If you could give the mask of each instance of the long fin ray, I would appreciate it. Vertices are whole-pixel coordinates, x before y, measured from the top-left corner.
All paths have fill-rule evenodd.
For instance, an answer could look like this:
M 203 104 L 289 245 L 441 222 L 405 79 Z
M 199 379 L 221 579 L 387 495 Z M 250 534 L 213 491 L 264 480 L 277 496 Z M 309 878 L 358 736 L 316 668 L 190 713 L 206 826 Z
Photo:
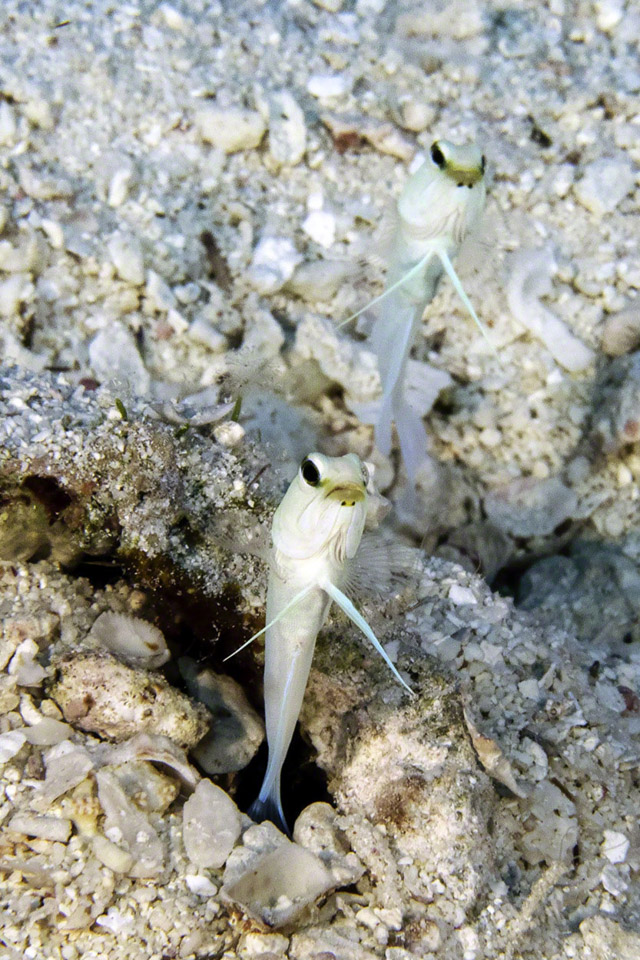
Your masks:
M 445 249 L 438 249 L 436 252 L 441 262 L 444 269 L 467 310 L 479 329 L 481 334 L 491 348 L 498 359 L 501 360 L 500 356 L 484 325 L 480 320 L 473 306 L 466 293 L 451 261 Z
M 297 593 L 273 619 L 257 632 L 238 648 L 221 661 L 225 662 L 230 659 L 243 650 L 256 639 L 267 631 L 270 627 L 274 625 L 296 605 L 315 585 L 310 584 Z
M 321 586 L 327 593 L 341 608 L 352 621 L 364 634 L 384 660 L 400 683 L 414 697 L 415 693 L 403 679 L 364 618 L 345 594 L 331 582 L 328 581 Z
M 397 281 L 389 287 L 384 290 L 382 294 L 374 298 L 356 312 L 340 323 L 336 325 L 335 330 L 339 329 L 358 317 L 376 304 L 381 301 L 424 269 L 430 259 L 436 254 L 436 250 L 430 250 L 420 261 L 412 267 Z

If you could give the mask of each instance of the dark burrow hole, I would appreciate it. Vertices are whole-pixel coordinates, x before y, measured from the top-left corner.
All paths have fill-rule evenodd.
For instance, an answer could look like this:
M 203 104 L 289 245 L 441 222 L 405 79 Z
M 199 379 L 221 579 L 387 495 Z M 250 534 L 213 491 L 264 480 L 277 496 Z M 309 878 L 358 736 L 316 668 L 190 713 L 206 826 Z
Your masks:
M 133 588 L 142 590 L 148 601 L 137 615 L 153 623 L 162 630 L 172 655 L 170 660 L 160 671 L 174 687 L 188 693 L 177 662 L 180 657 L 191 657 L 200 669 L 211 668 L 214 672 L 228 675 L 241 685 L 251 705 L 264 718 L 262 667 L 248 649 L 226 663 L 222 661 L 263 624 L 257 620 L 245 624 L 237 611 L 237 597 L 230 588 L 223 597 L 208 598 L 185 583 L 175 583 L 169 589 L 165 586 L 153 590 L 125 565 L 114 558 L 95 558 L 86 556 L 73 569 L 73 575 L 85 577 L 98 590 L 123 581 Z M 298 724 L 284 764 L 282 775 L 282 799 L 286 820 L 292 826 L 300 812 L 311 803 L 320 801 L 331 802 L 326 775 L 315 762 L 316 753 L 313 747 L 302 735 Z M 189 761 L 206 777 L 217 783 L 231 795 L 241 810 L 246 811 L 258 795 L 267 763 L 266 739 L 247 767 L 235 773 L 216 775 L 208 774 L 192 756 Z

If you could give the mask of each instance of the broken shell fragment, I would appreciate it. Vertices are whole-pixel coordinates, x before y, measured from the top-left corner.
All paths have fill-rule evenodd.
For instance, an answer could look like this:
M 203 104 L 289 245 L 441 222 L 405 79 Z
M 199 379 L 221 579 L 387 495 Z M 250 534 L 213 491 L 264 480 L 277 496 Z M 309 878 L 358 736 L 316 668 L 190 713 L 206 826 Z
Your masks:
M 229 796 L 219 787 L 204 778 L 198 785 L 192 796 L 186 802 L 183 809 L 183 838 L 186 851 L 191 862 L 201 867 L 219 868 L 223 866 L 236 843 L 241 831 L 241 818 L 239 810 Z
M 257 860 L 236 880 L 224 885 L 221 892 L 223 899 L 240 907 L 247 916 L 266 929 L 276 929 L 293 921 L 309 905 L 336 886 L 334 878 L 319 858 L 304 848 L 283 838 L 283 843 Z
M 138 618 L 106 610 L 93 623 L 89 636 L 98 640 L 102 646 L 117 657 L 133 666 L 152 668 L 160 667 L 169 660 L 170 656 L 163 633 L 152 624 Z

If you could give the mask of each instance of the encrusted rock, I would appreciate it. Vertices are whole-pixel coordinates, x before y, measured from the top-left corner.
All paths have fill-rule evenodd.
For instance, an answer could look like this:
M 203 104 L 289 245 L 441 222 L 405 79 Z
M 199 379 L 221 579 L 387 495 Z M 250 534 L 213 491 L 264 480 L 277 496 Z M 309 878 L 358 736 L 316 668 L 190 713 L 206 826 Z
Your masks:
M 298 817 L 295 823 L 293 834 L 294 841 L 315 854 L 324 864 L 333 876 L 336 886 L 348 886 L 358 881 L 364 873 L 364 867 L 355 854 L 350 850 L 348 840 L 342 828 L 342 821 L 333 807 L 326 803 L 318 802 L 305 808 Z
M 540 481 L 530 478 L 513 480 L 510 484 L 490 491 L 484 498 L 484 505 L 488 520 L 500 531 L 514 537 L 544 536 L 552 533 L 555 528 L 574 515 L 577 507 L 576 493 L 557 478 Z
M 583 941 L 581 960 L 602 960 L 609 957 L 616 960 L 635 960 L 640 954 L 640 934 L 635 930 L 626 928 L 611 917 L 598 914 L 582 921 L 579 928 Z
M 373 681 L 370 671 L 357 677 L 336 669 L 329 654 L 316 659 L 302 710 L 302 726 L 311 737 L 340 810 L 346 814 L 343 830 L 351 847 L 377 879 L 385 905 L 399 906 L 403 883 L 410 887 L 415 895 L 427 895 L 429 876 L 438 875 L 460 905 L 476 902 L 494 872 L 492 848 L 488 827 L 494 800 L 488 779 L 480 770 L 467 735 L 461 706 L 451 683 L 423 657 L 412 665 L 420 678 L 413 688 L 422 691 L 416 701 L 406 702 L 400 689 L 392 686 L 388 693 L 369 699 L 365 690 Z M 370 824 L 382 825 L 384 836 L 372 836 Z M 425 732 L 438 729 L 436 738 Z
M 83 656 L 70 661 L 59 663 L 57 678 L 51 687 L 50 694 L 62 710 L 66 720 L 75 726 L 114 740 L 123 740 L 140 732 L 154 733 L 168 737 L 180 746 L 193 747 L 208 730 L 209 717 L 205 707 L 194 704 L 183 694 L 169 685 L 163 677 L 137 669 L 133 669 L 109 657 Z

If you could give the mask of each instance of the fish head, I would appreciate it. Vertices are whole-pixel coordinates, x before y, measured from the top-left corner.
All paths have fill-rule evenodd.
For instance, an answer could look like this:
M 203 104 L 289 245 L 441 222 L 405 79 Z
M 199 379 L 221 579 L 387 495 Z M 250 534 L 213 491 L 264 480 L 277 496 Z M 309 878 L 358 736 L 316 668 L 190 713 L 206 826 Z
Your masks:
M 476 144 L 457 145 L 447 140 L 438 140 L 432 144 L 428 157 L 408 181 L 399 200 L 398 207 L 401 219 L 419 233 L 420 240 L 448 236 L 458 246 L 465 236 L 478 220 L 483 210 L 486 196 L 485 179 L 486 160 Z
M 305 458 L 275 513 L 272 528 L 272 539 L 275 548 L 289 557 L 296 559 L 307 559 L 329 553 L 339 563 L 354 556 L 360 543 L 367 515 L 367 486 L 369 479 L 366 467 L 355 453 L 334 458 L 315 452 Z

